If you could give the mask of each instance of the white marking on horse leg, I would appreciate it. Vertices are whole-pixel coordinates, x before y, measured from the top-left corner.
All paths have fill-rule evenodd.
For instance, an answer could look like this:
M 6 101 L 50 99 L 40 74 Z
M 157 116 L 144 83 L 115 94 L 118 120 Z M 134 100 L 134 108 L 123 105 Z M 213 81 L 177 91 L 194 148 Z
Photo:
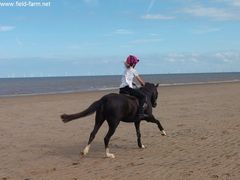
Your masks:
M 145 149 L 146 148 L 142 143 L 142 147 L 140 148 Z
M 162 132 L 161 135 L 166 136 L 167 135 L 165 131 L 164 130 L 160 131 Z
M 115 158 L 115 155 L 110 153 L 109 152 L 109 148 L 106 148 L 106 157 L 111 158 Z
M 82 153 L 83 155 L 87 155 L 89 151 L 90 147 L 90 143 L 89 145 L 87 145 L 84 149 Z

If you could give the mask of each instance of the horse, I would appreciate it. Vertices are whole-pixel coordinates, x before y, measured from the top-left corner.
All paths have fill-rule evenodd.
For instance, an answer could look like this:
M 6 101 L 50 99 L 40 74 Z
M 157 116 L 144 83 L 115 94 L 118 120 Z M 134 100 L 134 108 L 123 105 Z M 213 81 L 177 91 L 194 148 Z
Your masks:
M 139 104 L 137 98 L 129 95 L 123 94 L 112 93 L 105 95 L 101 98 L 93 103 L 86 109 L 81 112 L 74 114 L 65 114 L 61 115 L 61 118 L 64 123 L 70 122 L 70 121 L 90 115 L 96 112 L 95 119 L 95 124 L 89 138 L 88 143 L 84 149 L 81 153 L 84 156 L 88 154 L 90 146 L 102 124 L 103 124 L 105 120 L 107 121 L 109 128 L 104 140 L 106 157 L 111 158 L 115 158 L 115 155 L 109 152 L 109 143 L 110 139 L 114 133 L 120 122 L 121 121 L 134 123 L 136 131 L 138 147 L 141 148 L 145 148 L 141 141 L 140 122 L 143 120 L 153 123 L 157 124 L 158 127 L 161 132 L 161 135 L 166 136 L 166 133 L 159 120 L 156 119 L 152 113 L 152 108 L 155 108 L 157 105 L 158 92 L 157 90 L 158 84 L 149 83 L 145 83 L 145 85 L 139 89 L 146 95 L 146 101 L 144 111 L 148 116 L 143 119 L 140 119 L 137 114 Z

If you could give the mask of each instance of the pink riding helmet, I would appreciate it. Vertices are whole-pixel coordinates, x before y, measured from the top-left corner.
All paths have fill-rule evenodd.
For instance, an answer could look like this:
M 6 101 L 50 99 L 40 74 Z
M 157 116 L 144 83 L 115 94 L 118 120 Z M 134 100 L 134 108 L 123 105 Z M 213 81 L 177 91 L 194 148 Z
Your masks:
M 126 60 L 126 64 L 131 65 L 129 66 L 136 65 L 139 61 L 139 60 L 136 56 L 130 55 L 129 55 Z

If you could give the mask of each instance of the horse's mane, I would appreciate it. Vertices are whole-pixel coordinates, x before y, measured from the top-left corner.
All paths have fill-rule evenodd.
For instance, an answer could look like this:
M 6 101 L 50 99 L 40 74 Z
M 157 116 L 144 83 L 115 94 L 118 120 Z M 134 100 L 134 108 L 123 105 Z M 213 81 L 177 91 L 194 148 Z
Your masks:
M 145 85 L 146 86 L 141 87 L 140 90 L 147 95 L 151 95 L 152 92 L 155 86 L 153 83 L 146 82 Z

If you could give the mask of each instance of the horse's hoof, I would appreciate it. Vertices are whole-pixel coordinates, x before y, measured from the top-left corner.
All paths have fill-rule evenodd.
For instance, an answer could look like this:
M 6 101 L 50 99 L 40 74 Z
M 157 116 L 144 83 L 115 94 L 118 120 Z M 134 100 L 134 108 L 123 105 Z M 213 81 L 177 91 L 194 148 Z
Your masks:
M 161 134 L 162 136 L 166 136 L 167 135 L 165 131 L 163 130 L 162 129 Z
M 110 153 L 107 153 L 106 156 L 108 158 L 114 159 L 115 157 L 115 155 Z
M 85 155 L 83 151 L 81 151 L 80 154 L 80 156 L 85 156 L 86 154 Z
M 63 114 L 62 116 L 61 114 L 61 118 L 64 123 L 65 123 L 69 122 L 68 115 L 67 114 Z
M 141 147 L 141 149 L 145 149 L 146 148 L 143 144 Z
M 86 156 L 88 154 L 90 147 L 90 145 L 87 145 L 84 149 L 84 150 L 80 152 L 82 153 L 79 153 L 83 156 Z

